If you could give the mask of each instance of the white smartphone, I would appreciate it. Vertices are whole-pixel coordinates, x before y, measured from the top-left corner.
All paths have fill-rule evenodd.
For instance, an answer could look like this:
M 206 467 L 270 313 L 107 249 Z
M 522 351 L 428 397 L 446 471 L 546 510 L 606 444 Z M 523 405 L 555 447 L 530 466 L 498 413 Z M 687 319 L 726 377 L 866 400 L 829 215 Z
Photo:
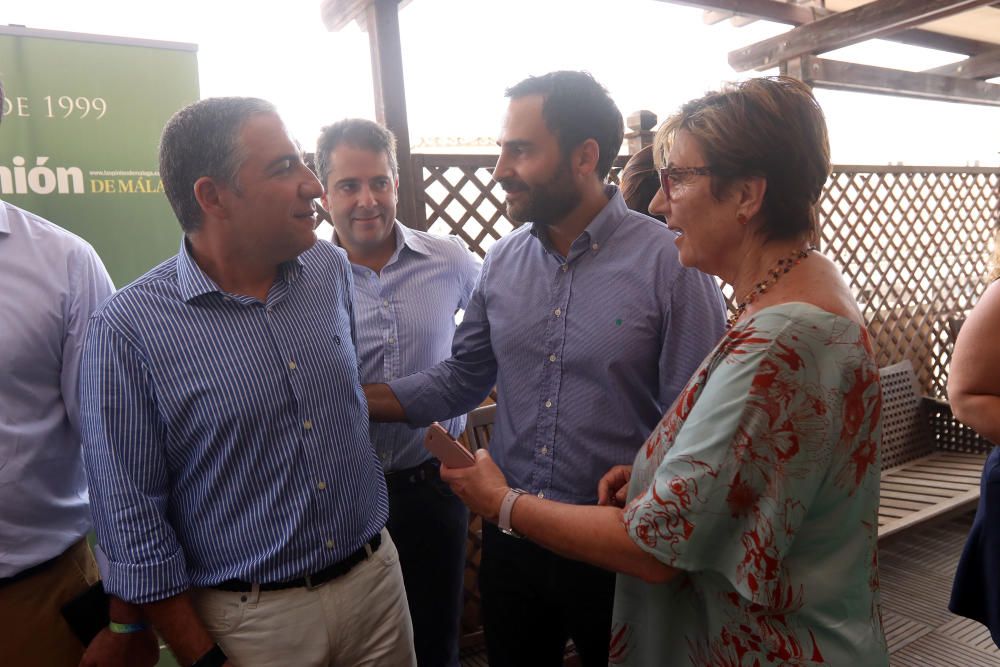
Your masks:
M 473 466 L 475 462 L 475 456 L 464 446 L 452 437 L 449 432 L 435 421 L 427 428 L 424 445 L 427 449 L 445 465 L 456 468 Z

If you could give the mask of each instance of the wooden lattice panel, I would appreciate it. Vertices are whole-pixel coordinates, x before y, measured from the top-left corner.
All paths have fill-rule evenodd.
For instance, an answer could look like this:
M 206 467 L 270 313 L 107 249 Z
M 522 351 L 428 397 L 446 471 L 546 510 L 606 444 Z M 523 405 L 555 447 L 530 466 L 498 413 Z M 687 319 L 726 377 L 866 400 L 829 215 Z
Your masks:
M 837 167 L 819 203 L 820 245 L 841 267 L 857 297 L 874 341 L 880 367 L 906 359 L 913 360 L 923 392 L 944 398 L 955 323 L 976 302 L 983 288 L 990 244 L 997 221 L 999 171 L 979 168 Z

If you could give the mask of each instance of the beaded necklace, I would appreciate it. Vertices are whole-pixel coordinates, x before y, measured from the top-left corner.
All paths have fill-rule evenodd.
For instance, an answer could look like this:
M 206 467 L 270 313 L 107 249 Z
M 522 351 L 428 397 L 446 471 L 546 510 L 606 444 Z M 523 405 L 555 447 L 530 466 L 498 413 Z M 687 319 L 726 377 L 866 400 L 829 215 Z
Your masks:
M 795 266 L 801 263 L 803 259 L 807 258 L 812 251 L 816 250 L 815 246 L 810 246 L 803 250 L 796 250 L 788 257 L 779 259 L 774 267 L 768 271 L 767 276 L 764 280 L 756 284 L 742 300 L 737 303 L 735 311 L 729 318 L 727 322 L 727 328 L 732 328 L 745 312 L 748 307 L 762 294 L 772 287 L 783 275 L 787 273 Z

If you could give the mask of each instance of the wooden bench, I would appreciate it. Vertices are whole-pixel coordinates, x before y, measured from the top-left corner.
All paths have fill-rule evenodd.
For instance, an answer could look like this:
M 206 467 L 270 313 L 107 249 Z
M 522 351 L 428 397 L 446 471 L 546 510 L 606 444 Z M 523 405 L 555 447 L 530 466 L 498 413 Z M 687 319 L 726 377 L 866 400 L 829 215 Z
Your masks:
M 496 412 L 496 404 L 491 404 L 478 407 L 467 415 L 465 434 L 470 450 L 474 452 L 480 448 L 486 448 L 491 436 Z
M 882 462 L 878 535 L 880 540 L 923 522 L 973 508 L 978 501 L 980 477 L 984 463 L 992 445 L 953 417 L 950 407 L 946 402 L 921 396 L 914 371 L 908 360 L 880 370 L 883 397 L 882 412 L 883 427 Z

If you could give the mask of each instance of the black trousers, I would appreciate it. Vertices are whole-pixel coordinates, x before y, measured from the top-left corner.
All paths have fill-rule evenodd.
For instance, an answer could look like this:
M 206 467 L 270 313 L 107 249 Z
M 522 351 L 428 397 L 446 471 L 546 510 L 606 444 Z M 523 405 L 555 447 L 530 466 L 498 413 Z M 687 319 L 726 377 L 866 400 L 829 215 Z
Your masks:
M 465 506 L 440 479 L 436 466 L 425 464 L 420 467 L 387 475 L 390 512 L 387 528 L 397 547 L 414 631 L 415 650 L 419 667 L 459 667 L 459 635 L 468 523 L 468 512 Z
M 485 634 L 490 667 L 555 667 L 561 665 L 567 639 L 572 638 L 584 667 L 604 667 L 608 664 L 609 640 L 616 575 L 603 569 L 561 557 L 528 541 L 504 535 L 492 524 L 484 524 L 482 559 L 479 578 Z

